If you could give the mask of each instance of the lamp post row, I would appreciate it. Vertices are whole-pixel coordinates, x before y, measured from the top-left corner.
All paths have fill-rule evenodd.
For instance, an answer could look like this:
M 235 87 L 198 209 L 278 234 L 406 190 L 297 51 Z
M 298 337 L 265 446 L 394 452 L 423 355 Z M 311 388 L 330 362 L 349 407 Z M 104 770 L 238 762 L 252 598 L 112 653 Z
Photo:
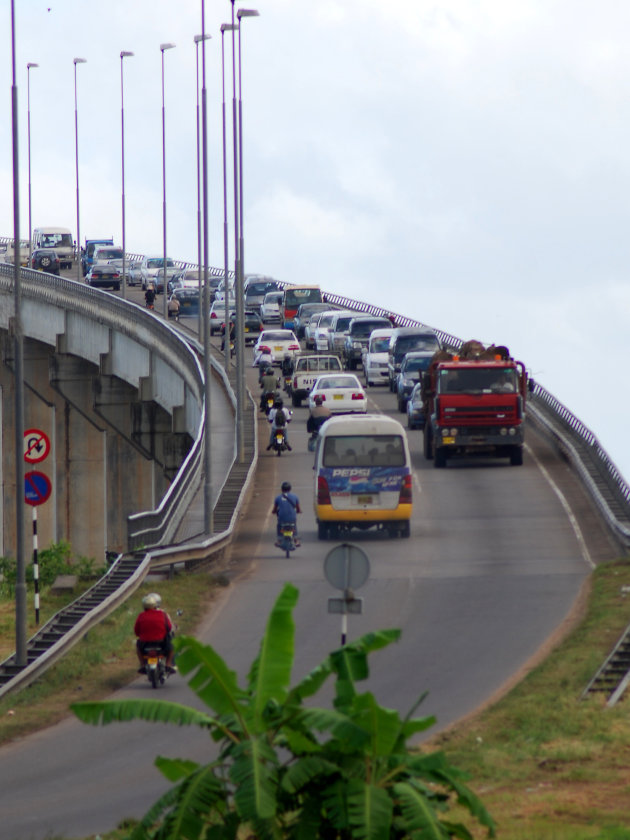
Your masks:
M 245 397 L 244 343 L 244 263 L 243 206 L 242 90 L 241 79 L 241 22 L 243 18 L 258 16 L 258 11 L 251 9 L 235 9 L 235 0 L 232 0 L 232 23 L 221 25 L 223 178 L 224 230 L 225 341 L 225 368 L 229 368 L 230 356 L 229 325 L 228 239 L 225 68 L 224 33 L 232 32 L 234 227 L 234 265 L 236 308 L 236 401 L 237 460 L 244 461 L 244 419 Z M 210 427 L 210 348 L 208 262 L 207 125 L 205 71 L 205 41 L 212 37 L 205 32 L 205 4 L 202 0 L 202 34 L 194 37 L 196 49 L 197 113 L 197 233 L 200 302 L 204 315 L 199 324 L 199 340 L 203 339 L 205 354 L 206 404 L 205 423 L 207 435 Z M 164 52 L 175 47 L 174 43 L 162 43 L 161 48 L 163 225 L 163 285 L 164 317 L 167 318 L 167 230 L 165 76 Z M 124 59 L 134 56 L 134 52 L 122 50 L 120 54 L 121 122 L 121 209 L 123 262 L 122 267 L 122 297 L 127 297 L 125 183 Z M 77 64 L 86 63 L 86 59 L 74 57 L 74 73 L 75 147 L 77 245 L 77 280 L 82 280 L 80 225 L 80 199 Z M 213 532 L 210 446 L 206 445 L 204 503 L 204 521 L 206 533 Z M 31 159 L 30 136 L 30 71 L 40 65 L 31 61 L 27 64 L 28 78 L 28 202 L 29 224 L 29 265 L 31 254 Z M 200 115 L 199 74 L 199 44 L 202 48 L 202 82 Z M 238 96 L 237 100 L 236 45 L 235 32 L 238 32 Z

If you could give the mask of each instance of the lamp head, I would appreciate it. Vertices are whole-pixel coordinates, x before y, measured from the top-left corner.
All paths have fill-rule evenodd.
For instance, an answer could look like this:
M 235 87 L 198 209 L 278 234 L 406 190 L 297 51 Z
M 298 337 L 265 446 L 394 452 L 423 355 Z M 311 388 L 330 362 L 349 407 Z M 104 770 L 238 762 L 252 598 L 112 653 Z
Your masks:
M 160 44 L 160 50 L 162 53 L 166 50 L 174 48 L 176 45 L 173 43 L 162 43 L 164 44 Z
M 229 23 L 225 23 L 221 25 L 220 30 L 222 33 L 226 31 L 233 31 L 238 30 L 238 25 L 228 24 Z
M 73 64 L 76 66 L 78 64 L 87 63 L 87 60 L 83 58 L 74 58 L 73 60 Z
M 243 17 L 250 17 L 259 16 L 259 12 L 254 9 L 239 9 L 237 12 L 237 17 L 239 20 Z
M 197 44 L 202 41 L 211 39 L 211 35 L 209 34 L 205 34 L 203 35 L 195 35 L 194 38 L 194 43 Z
M 122 59 L 125 57 L 130 57 L 134 56 L 134 52 L 130 51 L 126 51 L 122 50 L 120 54 L 120 58 Z
M 40 66 L 38 64 L 33 62 L 29 62 L 28 64 L 27 62 L 27 69 L 29 70 L 32 68 L 36 68 Z

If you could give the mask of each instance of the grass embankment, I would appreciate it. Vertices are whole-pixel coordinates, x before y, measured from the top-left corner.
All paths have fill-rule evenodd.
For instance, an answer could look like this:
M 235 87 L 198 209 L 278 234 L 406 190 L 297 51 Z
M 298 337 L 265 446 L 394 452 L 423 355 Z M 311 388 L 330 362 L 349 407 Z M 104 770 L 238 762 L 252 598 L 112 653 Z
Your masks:
M 434 745 L 444 749 L 453 763 L 469 773 L 473 786 L 496 821 L 500 840 L 630 840 L 630 732 L 629 697 L 608 710 L 603 694 L 582 701 L 579 696 L 630 622 L 630 600 L 625 588 L 630 586 L 630 566 L 626 561 L 602 565 L 594 572 L 587 613 L 577 629 L 504 698 L 492 707 L 435 739 Z
M 164 606 L 178 626 L 178 633 L 192 634 L 213 600 L 217 585 L 214 576 L 208 573 L 176 576 L 173 580 L 146 583 L 124 604 L 85 636 L 65 657 L 32 685 L 0 700 L 0 744 L 58 722 L 69 714 L 69 705 L 78 699 L 85 700 L 102 698 L 125 685 L 136 676 L 137 665 L 133 627 L 136 616 L 142 610 L 141 601 L 144 594 L 157 589 L 161 594 Z M 14 604 L 4 600 L 0 605 L 0 650 L 4 651 L 2 659 L 15 650 L 15 627 Z M 78 594 L 78 590 L 71 596 L 51 596 L 46 590 L 42 595 L 41 624 Z M 29 637 L 35 631 L 34 616 L 29 616 Z M 175 615 L 178 608 L 183 611 L 181 617 Z

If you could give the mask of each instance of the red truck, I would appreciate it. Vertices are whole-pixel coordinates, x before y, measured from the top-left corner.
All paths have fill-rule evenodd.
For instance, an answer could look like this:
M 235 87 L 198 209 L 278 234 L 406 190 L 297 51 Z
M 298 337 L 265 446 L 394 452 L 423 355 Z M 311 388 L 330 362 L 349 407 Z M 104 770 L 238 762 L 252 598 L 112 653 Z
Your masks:
M 513 359 L 505 346 L 486 347 L 478 341 L 465 342 L 457 354 L 442 350 L 436 351 L 428 371 L 423 375 L 422 388 L 426 423 L 424 431 L 424 453 L 426 458 L 433 461 L 436 468 L 445 467 L 447 460 L 455 455 L 490 454 L 499 457 L 508 457 L 511 464 L 517 466 L 523 464 L 524 424 L 528 380 L 524 364 Z

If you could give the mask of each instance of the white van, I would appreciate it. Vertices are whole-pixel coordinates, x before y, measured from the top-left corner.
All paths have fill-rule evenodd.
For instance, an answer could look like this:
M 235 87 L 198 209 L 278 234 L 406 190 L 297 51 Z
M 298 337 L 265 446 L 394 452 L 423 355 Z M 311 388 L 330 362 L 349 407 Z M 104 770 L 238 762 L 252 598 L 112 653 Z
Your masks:
M 396 419 L 380 414 L 332 417 L 323 424 L 318 437 L 315 454 L 315 515 L 317 522 L 319 539 L 338 536 L 340 531 L 355 527 L 362 529 L 373 527 L 388 531 L 393 536 L 409 537 L 412 508 L 412 478 L 409 449 L 404 429 Z
M 41 248 L 52 248 L 56 251 L 59 258 L 61 268 L 72 268 L 75 252 L 71 230 L 60 227 L 41 227 L 33 230 L 32 241 L 32 249 L 35 250 Z

